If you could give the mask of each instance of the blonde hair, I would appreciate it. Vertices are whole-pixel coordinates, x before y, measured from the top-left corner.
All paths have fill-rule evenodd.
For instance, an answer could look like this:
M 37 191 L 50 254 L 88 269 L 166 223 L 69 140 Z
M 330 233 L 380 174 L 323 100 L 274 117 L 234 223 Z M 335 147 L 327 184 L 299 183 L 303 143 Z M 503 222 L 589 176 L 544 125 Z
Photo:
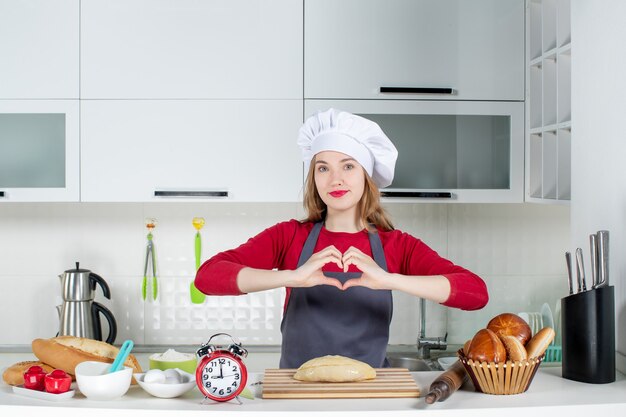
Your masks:
M 358 215 L 361 222 L 369 231 L 373 231 L 370 225 L 380 228 L 385 231 L 395 230 L 389 216 L 380 204 L 380 191 L 367 172 L 364 169 L 365 182 L 363 195 L 359 201 L 357 209 Z M 303 198 L 303 205 L 308 215 L 302 222 L 317 222 L 325 219 L 327 212 L 327 207 L 321 198 L 316 187 L 314 175 L 315 165 L 315 157 L 313 157 L 305 183 Z

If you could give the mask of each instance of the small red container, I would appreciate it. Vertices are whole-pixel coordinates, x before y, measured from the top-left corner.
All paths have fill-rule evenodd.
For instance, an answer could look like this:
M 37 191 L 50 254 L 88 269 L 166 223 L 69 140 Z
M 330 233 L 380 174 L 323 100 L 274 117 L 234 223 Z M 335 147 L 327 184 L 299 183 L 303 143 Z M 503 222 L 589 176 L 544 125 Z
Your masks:
M 45 385 L 45 381 L 46 374 L 40 366 L 31 366 L 24 374 L 24 388 L 36 390 L 40 391 L 44 391 Z
M 46 375 L 44 380 L 45 386 L 45 391 L 49 393 L 56 394 L 60 394 L 69 391 L 71 385 L 72 379 L 67 373 L 62 370 L 57 370 L 53 371 Z

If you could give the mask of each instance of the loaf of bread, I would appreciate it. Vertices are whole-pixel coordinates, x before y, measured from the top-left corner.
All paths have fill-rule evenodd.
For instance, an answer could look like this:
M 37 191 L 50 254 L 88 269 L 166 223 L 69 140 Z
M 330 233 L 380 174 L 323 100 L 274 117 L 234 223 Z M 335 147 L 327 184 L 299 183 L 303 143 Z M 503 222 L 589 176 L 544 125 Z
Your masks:
M 119 352 L 118 348 L 108 343 L 91 339 L 69 336 L 60 336 L 55 338 L 45 339 L 35 339 L 32 343 L 32 349 L 34 354 L 43 362 L 57 369 L 60 369 L 71 375 L 75 375 L 75 367 L 80 363 L 86 361 L 97 361 L 101 362 L 112 363 Z M 130 354 L 123 365 L 133 368 L 133 373 L 141 373 L 142 370 L 135 356 Z
M 376 378 L 376 372 L 370 365 L 360 361 L 345 357 L 336 355 L 328 355 L 309 360 L 302 365 L 298 369 L 293 378 L 300 381 L 317 382 L 352 382 Z
M 550 327 L 544 327 L 538 332 L 534 335 L 526 345 L 526 350 L 529 358 L 533 358 L 540 357 L 546 350 L 554 338 L 555 336 L 555 331 Z
M 514 336 L 519 339 L 522 345 L 525 345 L 531 337 L 531 328 L 522 318 L 512 313 L 504 313 L 496 316 L 489 321 L 487 328 L 501 337 L 508 336 Z
M 471 342 L 468 351 L 467 358 L 481 362 L 493 362 L 498 363 L 506 361 L 506 350 L 500 338 L 492 331 L 488 329 L 481 329 L 476 333 Z
M 504 345 L 507 355 L 507 360 L 514 361 L 519 361 L 526 360 L 528 357 L 526 349 L 519 340 L 519 339 L 514 336 L 508 335 L 500 337 L 500 338 Z
M 7 368 L 3 373 L 3 378 L 4 382 L 10 385 L 15 386 L 24 384 L 24 373 L 32 366 L 40 366 L 45 373 L 53 372 L 54 368 L 46 364 L 39 361 L 22 361 L 24 362 L 19 362 Z

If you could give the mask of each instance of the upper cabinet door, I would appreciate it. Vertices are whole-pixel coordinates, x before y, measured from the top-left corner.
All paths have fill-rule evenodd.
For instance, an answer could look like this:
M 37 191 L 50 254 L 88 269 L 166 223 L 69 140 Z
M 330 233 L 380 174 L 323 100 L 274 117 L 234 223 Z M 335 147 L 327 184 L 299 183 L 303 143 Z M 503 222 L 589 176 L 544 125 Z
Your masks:
M 78 99 L 79 88 L 79 0 L 0 0 L 0 99 Z
M 305 98 L 386 99 L 502 100 L 524 101 L 524 0 L 306 0 L 305 5 Z M 401 88 L 400 92 L 381 93 L 381 87 Z M 416 88 L 427 90 L 409 90 Z
M 302 1 L 281 0 L 82 0 L 81 17 L 81 98 L 144 98 L 273 99 L 302 99 L 303 82 Z
M 0 100 L 0 201 L 25 202 L 79 202 L 79 100 Z
M 302 121 L 303 100 L 85 100 L 81 104 L 81 201 L 96 202 L 138 202 L 196 200 L 205 201 L 268 202 L 298 201 L 303 179 L 301 155 L 295 141 Z

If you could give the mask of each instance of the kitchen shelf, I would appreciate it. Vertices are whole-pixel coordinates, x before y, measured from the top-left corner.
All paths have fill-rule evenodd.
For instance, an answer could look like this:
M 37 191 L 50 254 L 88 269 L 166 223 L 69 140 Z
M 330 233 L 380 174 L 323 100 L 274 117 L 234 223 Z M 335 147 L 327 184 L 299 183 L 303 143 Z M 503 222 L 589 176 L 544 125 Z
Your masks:
M 570 201 L 571 196 L 571 64 L 572 60 L 571 35 L 570 0 L 527 0 L 527 39 L 526 140 L 526 202 L 559 203 Z

